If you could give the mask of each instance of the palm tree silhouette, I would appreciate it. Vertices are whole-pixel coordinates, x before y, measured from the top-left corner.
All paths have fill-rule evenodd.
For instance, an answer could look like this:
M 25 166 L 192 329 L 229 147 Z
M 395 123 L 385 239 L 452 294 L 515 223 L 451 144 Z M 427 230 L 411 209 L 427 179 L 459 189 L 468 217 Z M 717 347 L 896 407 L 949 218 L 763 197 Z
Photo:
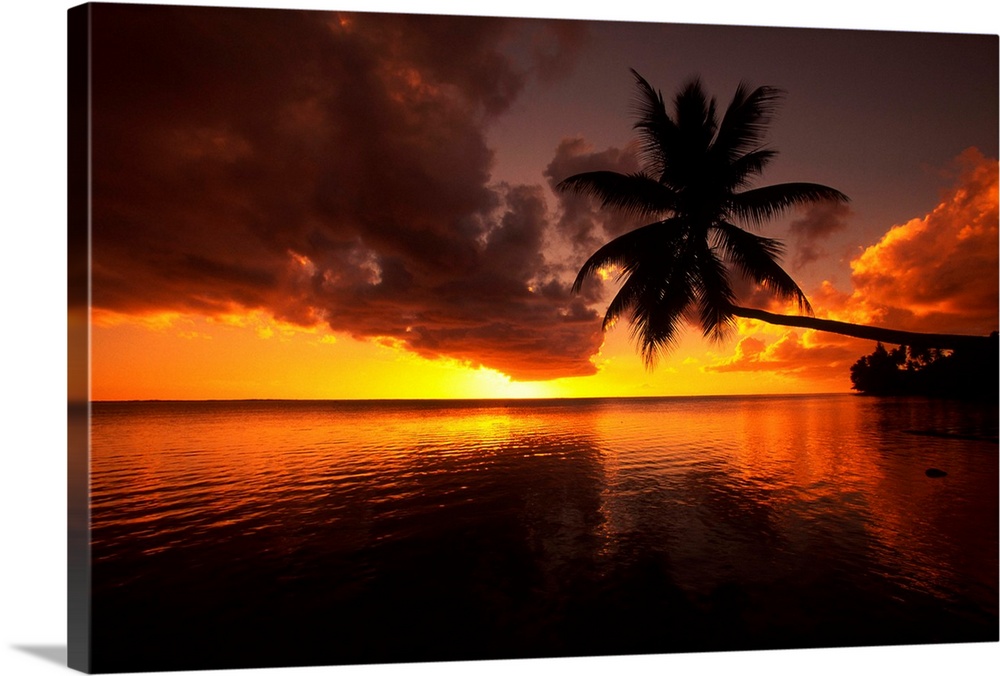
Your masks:
M 675 342 L 684 319 L 701 325 L 704 336 L 720 341 L 734 325 L 736 316 L 775 324 L 826 331 L 893 344 L 949 349 L 982 344 L 986 337 L 916 333 L 815 318 L 805 294 L 777 262 L 785 248 L 780 241 L 758 235 L 736 225 L 737 220 L 755 229 L 789 208 L 819 200 L 849 201 L 842 192 L 815 183 L 788 183 L 754 188 L 750 187 L 777 152 L 763 146 L 767 125 L 783 92 L 777 88 L 740 85 L 719 123 L 714 98 L 708 99 L 697 78 L 684 85 L 675 98 L 673 118 L 667 111 L 662 95 L 633 69 L 637 86 L 636 109 L 641 171 L 628 175 L 610 171 L 593 171 L 570 176 L 556 186 L 560 190 L 598 197 L 603 207 L 654 220 L 605 244 L 583 264 L 572 287 L 578 292 L 586 279 L 604 269 L 617 268 L 622 285 L 605 313 L 603 327 L 606 331 L 623 316 L 628 316 L 632 334 L 648 367 Z M 737 305 L 731 282 L 731 268 L 781 299 L 794 301 L 803 315 L 783 315 Z

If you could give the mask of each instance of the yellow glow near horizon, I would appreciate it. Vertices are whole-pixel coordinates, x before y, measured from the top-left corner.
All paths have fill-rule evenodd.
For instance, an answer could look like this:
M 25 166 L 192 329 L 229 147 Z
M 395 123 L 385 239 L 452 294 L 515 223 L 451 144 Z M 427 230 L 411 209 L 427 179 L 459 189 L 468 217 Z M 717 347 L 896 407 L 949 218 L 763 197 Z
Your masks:
M 594 359 L 600 370 L 596 375 L 536 382 L 519 382 L 496 370 L 468 365 L 455 360 L 422 358 L 386 341 L 360 341 L 319 327 L 303 328 L 281 322 L 260 312 L 209 318 L 174 313 L 144 316 L 95 313 L 92 324 L 92 399 L 99 400 L 168 399 L 482 399 L 663 396 L 784 393 L 850 390 L 846 372 L 841 380 L 815 381 L 762 370 L 751 372 L 714 372 L 706 367 L 723 362 L 734 347 L 714 348 L 694 332 L 688 332 L 669 358 L 662 360 L 655 370 L 647 370 L 622 329 L 609 331 L 600 354 Z
M 472 367 L 453 360 L 427 360 L 382 341 L 359 341 L 318 328 L 298 328 L 258 313 L 209 319 L 173 313 L 135 317 L 108 313 L 95 313 L 92 325 L 92 395 L 93 400 L 292 398 L 296 399 L 475 398 L 532 398 L 558 396 L 548 382 L 513 382 L 508 376 L 492 369 Z

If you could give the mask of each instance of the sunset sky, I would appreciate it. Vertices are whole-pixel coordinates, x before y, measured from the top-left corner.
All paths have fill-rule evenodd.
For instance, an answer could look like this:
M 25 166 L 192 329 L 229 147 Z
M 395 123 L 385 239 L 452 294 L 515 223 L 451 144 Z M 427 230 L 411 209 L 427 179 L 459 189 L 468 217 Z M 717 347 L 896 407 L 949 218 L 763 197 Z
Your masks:
M 257 10 L 97 6 L 93 23 L 92 399 L 341 398 L 631 396 L 849 391 L 849 366 L 875 344 L 831 335 L 742 321 L 730 339 L 716 345 L 692 328 L 654 371 L 645 368 L 622 325 L 604 335 L 600 321 L 615 284 L 592 282 L 576 296 L 569 287 L 583 260 L 627 225 L 583 198 L 556 194 L 551 187 L 570 174 L 593 169 L 634 170 L 631 67 L 668 97 L 695 75 L 724 108 L 740 80 L 786 90 L 768 144 L 780 151 L 760 185 L 802 180 L 830 185 L 851 197 L 848 206 L 822 205 L 790 212 L 762 230 L 786 242 L 785 268 L 806 292 L 817 316 L 911 330 L 982 334 L 998 329 L 998 42 L 991 36 Z M 742 303 L 781 312 L 793 312 L 747 287 Z M 84 315 L 71 309 L 71 328 Z

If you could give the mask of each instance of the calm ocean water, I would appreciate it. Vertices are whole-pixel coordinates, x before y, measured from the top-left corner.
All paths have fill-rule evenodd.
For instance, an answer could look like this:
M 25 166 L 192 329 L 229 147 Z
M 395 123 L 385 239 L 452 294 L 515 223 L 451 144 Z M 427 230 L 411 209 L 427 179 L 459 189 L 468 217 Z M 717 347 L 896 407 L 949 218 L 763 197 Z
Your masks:
M 485 402 L 299 402 L 97 403 L 93 405 L 91 477 L 94 669 L 99 670 L 179 669 L 740 649 L 998 640 L 998 407 L 953 402 L 835 396 Z M 929 478 L 928 467 L 947 471 L 944 478 Z

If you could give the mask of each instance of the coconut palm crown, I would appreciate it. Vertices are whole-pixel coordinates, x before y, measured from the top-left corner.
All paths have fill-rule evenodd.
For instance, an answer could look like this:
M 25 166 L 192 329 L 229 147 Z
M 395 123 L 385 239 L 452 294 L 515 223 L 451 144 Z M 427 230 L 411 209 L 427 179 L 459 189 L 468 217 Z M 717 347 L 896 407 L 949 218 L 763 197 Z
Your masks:
M 754 188 L 753 184 L 777 152 L 764 146 L 766 128 L 783 93 L 780 89 L 740 84 L 719 122 L 715 99 L 707 97 L 697 78 L 684 85 L 674 99 L 671 115 L 661 94 L 633 69 L 637 90 L 635 105 L 641 171 L 629 175 L 606 170 L 577 174 L 558 183 L 558 190 L 595 196 L 603 206 L 652 221 L 605 244 L 583 264 L 573 286 L 578 292 L 585 280 L 603 270 L 616 269 L 621 286 L 606 311 L 603 324 L 606 331 L 624 316 L 629 318 L 631 333 L 648 367 L 675 344 L 681 327 L 687 320 L 700 325 L 706 337 L 720 341 L 735 324 L 735 317 L 747 317 L 775 323 L 830 331 L 888 342 L 950 346 L 936 336 L 848 324 L 809 316 L 781 315 L 737 306 L 732 283 L 733 271 L 785 301 L 793 301 L 802 313 L 813 314 L 805 294 L 777 262 L 785 249 L 780 241 L 756 234 L 762 225 L 792 207 L 824 200 L 847 202 L 849 198 L 833 188 L 813 183 L 786 183 Z M 962 340 L 968 336 L 943 336 Z

